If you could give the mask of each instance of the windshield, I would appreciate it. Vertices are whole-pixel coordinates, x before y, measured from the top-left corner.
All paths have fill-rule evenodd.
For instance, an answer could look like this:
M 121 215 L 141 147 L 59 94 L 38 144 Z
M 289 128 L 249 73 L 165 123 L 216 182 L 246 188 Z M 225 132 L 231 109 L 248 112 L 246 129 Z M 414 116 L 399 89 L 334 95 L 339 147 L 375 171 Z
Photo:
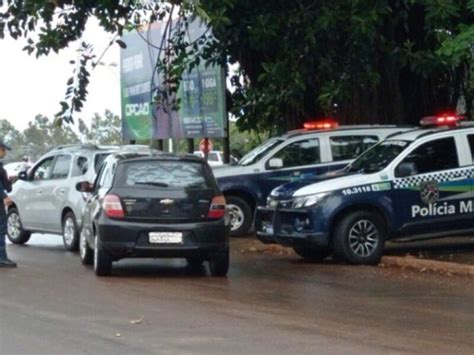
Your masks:
M 239 162 L 238 165 L 245 166 L 253 164 L 262 158 L 261 157 L 276 146 L 283 142 L 285 140 L 278 138 L 273 138 L 268 140 L 264 143 L 258 146 L 245 155 Z
M 347 170 L 355 172 L 370 173 L 381 171 L 401 153 L 410 143 L 409 141 L 399 140 L 386 140 L 376 145 L 357 158 L 352 164 L 348 165 Z

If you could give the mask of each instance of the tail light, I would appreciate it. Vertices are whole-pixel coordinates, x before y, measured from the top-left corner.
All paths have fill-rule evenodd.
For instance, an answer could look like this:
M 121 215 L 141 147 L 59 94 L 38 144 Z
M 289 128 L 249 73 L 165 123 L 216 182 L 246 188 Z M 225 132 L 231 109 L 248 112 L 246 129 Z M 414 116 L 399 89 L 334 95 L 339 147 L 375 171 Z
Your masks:
M 208 218 L 215 219 L 219 219 L 225 217 L 226 205 L 225 197 L 221 195 L 213 198 L 210 207 L 208 214 Z
M 105 196 L 103 202 L 102 206 L 106 215 L 107 216 L 113 218 L 124 218 L 125 214 L 120 199 L 117 195 L 110 194 Z

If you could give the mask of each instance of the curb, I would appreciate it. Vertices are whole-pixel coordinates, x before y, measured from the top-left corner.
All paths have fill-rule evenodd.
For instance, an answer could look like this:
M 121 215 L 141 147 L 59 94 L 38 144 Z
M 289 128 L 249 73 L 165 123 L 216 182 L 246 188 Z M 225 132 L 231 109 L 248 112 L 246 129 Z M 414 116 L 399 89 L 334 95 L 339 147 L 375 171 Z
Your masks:
M 474 265 L 467 265 L 450 262 L 421 259 L 414 257 L 383 256 L 379 265 L 380 266 L 385 267 L 383 266 L 397 267 L 417 270 L 423 272 L 428 271 L 455 275 L 470 276 L 474 276 Z

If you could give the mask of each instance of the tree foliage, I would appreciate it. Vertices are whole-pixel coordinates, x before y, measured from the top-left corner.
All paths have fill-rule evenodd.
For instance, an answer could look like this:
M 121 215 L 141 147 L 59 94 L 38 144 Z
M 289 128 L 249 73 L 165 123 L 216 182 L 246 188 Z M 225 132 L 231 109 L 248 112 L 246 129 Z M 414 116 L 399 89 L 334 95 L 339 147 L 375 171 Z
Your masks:
M 163 20 L 177 4 L 182 20 L 169 44 L 169 52 L 158 69 L 168 69 L 168 81 L 175 91 L 182 71 L 202 61 L 209 63 L 238 63 L 238 70 L 232 78 L 233 87 L 229 108 L 239 120 L 239 126 L 244 129 L 267 130 L 270 126 L 280 131 L 297 127 L 307 118 L 325 115 L 335 115 L 344 123 L 416 123 L 421 116 L 455 107 L 458 99 L 464 97 L 471 116 L 474 93 L 473 55 L 474 51 L 474 0 L 349 0 L 345 1 L 323 0 L 202 0 L 138 2 L 127 1 L 9 0 L 0 20 L 0 36 L 7 32 L 14 38 L 27 37 L 26 50 L 37 55 L 47 55 L 51 50 L 58 51 L 82 36 L 88 16 L 96 16 L 104 29 L 119 36 L 125 31 L 156 20 Z M 61 116 L 68 118 L 74 110 L 79 110 L 87 92 L 88 72 L 96 59 L 87 44 L 82 44 L 83 56 L 68 88 L 67 99 L 62 104 Z M 190 44 L 186 36 L 187 25 L 197 16 L 205 19 L 212 29 L 212 33 Z
M 62 128 L 49 118 L 42 115 L 37 115 L 33 121 L 29 122 L 28 127 L 22 131 L 17 130 L 8 120 L 0 120 L 0 136 L 6 144 L 12 147 L 12 152 L 8 155 L 8 159 L 12 161 L 19 160 L 23 156 L 28 155 L 34 160 L 53 148 L 61 145 L 78 144 L 114 145 L 122 143 L 121 132 L 121 122 L 119 116 L 115 115 L 106 109 L 104 116 L 95 115 L 88 126 L 81 118 L 77 127 L 65 123 Z

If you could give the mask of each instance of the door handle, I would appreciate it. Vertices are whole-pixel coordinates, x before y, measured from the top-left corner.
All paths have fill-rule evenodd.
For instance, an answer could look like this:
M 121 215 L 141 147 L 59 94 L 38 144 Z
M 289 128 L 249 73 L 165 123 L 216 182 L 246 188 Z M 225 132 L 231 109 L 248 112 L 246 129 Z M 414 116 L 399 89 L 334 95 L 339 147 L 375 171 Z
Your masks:
M 64 194 L 65 193 L 65 189 L 61 189 L 60 188 L 59 193 Z
M 37 194 L 42 194 L 43 192 L 43 190 L 39 190 L 38 189 Z

